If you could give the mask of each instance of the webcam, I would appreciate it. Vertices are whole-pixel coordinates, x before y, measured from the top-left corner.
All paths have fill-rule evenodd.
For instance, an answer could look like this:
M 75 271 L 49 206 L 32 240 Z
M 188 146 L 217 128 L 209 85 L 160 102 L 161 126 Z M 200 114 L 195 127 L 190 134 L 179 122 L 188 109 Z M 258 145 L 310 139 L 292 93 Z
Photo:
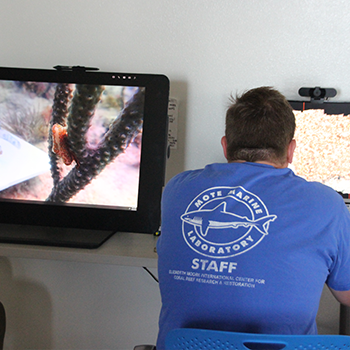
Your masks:
M 334 88 L 327 88 L 315 87 L 313 88 L 303 87 L 299 89 L 299 95 L 302 96 L 310 97 L 311 101 L 318 102 L 322 103 L 323 101 L 328 99 L 328 98 L 336 96 L 337 92 Z

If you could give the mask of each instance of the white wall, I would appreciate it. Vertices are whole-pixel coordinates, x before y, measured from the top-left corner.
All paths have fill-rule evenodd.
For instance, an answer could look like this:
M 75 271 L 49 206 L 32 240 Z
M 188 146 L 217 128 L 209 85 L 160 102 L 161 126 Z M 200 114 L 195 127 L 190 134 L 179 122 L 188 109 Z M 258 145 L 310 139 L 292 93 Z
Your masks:
M 185 169 L 201 167 L 210 162 L 223 161 L 220 143 L 224 128 L 224 114 L 230 94 L 261 85 L 271 85 L 282 91 L 289 98 L 298 98 L 297 90 L 303 86 L 335 87 L 338 91 L 337 101 L 350 100 L 350 72 L 348 61 L 350 50 L 350 2 L 346 0 L 135 0 L 1 0 L 0 5 L 0 65 L 39 68 L 50 68 L 56 64 L 96 66 L 105 71 L 164 73 L 171 79 L 171 95 L 180 100 L 178 142 L 178 149 L 173 151 L 167 167 L 167 178 Z M 103 349 L 114 343 L 117 349 L 130 348 L 130 337 L 139 338 L 147 333 L 147 322 L 154 324 L 155 308 L 159 307 L 159 296 L 142 272 L 133 268 L 119 268 L 108 266 L 85 266 L 80 264 L 14 259 L 0 262 L 19 278 L 7 274 L 6 297 L 10 298 L 11 311 L 24 304 L 32 310 L 25 300 L 33 300 L 43 316 L 36 324 L 49 334 L 42 340 L 34 329 L 22 334 L 20 316 L 15 314 L 10 324 L 8 344 L 20 344 L 25 337 L 33 347 L 60 348 L 68 346 L 73 349 L 88 348 Z M 136 285 L 142 286 L 149 302 L 136 305 L 149 305 L 149 315 L 133 328 L 129 319 L 130 332 L 119 327 L 120 320 L 115 309 L 123 306 L 113 298 L 128 296 L 125 306 L 135 305 L 139 297 L 128 291 Z M 90 303 L 96 294 L 103 295 L 104 291 L 111 291 L 107 298 L 100 299 L 97 322 L 90 310 L 84 309 L 83 304 Z M 338 307 L 326 298 L 325 315 L 332 312 L 330 329 L 337 329 L 334 313 Z M 83 282 L 78 278 L 72 280 L 72 276 L 85 276 Z M 95 287 L 102 282 L 104 287 Z M 100 271 L 104 277 L 100 282 Z M 95 286 L 89 293 L 90 285 Z M 152 326 L 153 334 L 157 326 Z M 93 331 L 99 326 L 99 332 Z

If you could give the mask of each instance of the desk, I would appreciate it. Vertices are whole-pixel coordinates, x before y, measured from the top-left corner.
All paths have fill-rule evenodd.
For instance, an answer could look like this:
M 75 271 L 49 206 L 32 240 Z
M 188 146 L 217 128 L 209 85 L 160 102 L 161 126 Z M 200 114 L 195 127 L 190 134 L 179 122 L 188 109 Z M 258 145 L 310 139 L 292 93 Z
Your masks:
M 1 282 L 1 299 L 4 303 L 9 320 L 4 345 L 10 348 L 63 349 L 80 349 L 84 348 L 107 349 L 131 349 L 134 345 L 146 342 L 154 343 L 158 328 L 158 320 L 160 305 L 159 285 L 141 267 L 146 267 L 153 271 L 157 266 L 157 255 L 154 250 L 158 238 L 150 234 L 141 234 L 120 232 L 115 234 L 97 249 L 87 249 L 0 243 L 0 257 L 4 257 L 0 266 Z
M 150 234 L 141 234 L 135 233 L 117 232 L 102 245 L 96 249 L 87 249 L 43 246 L 0 243 L 0 256 L 20 258 L 26 258 L 50 260 L 59 260 L 80 262 L 106 264 L 128 266 L 145 266 L 151 268 L 157 267 L 157 255 L 155 251 L 157 237 Z

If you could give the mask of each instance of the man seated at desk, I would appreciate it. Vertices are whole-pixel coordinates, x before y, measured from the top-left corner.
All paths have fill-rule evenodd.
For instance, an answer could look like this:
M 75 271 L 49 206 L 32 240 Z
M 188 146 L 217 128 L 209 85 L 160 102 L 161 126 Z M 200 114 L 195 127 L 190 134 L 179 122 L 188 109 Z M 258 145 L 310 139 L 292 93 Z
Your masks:
M 338 301 L 350 307 L 350 215 L 341 197 L 332 189 L 322 184 L 308 181 L 295 175 L 287 165 L 292 162 L 296 143 L 294 139 L 295 117 L 287 99 L 276 90 L 266 87 L 249 90 L 234 101 L 227 111 L 225 135 L 222 139 L 223 150 L 228 162 L 224 164 L 211 164 L 200 170 L 187 171 L 174 177 L 167 185 L 164 191 L 162 205 L 162 232 L 158 242 L 160 292 L 162 299 L 157 350 L 164 350 L 164 340 L 170 329 L 186 327 L 257 333 L 292 334 L 317 334 L 317 328 L 315 320 L 323 287 L 325 282 Z

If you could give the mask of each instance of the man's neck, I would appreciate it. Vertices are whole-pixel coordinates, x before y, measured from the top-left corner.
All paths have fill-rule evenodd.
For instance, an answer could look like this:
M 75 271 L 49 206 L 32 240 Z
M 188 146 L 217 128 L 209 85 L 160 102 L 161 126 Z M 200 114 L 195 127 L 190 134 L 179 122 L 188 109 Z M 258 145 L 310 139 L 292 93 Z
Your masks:
M 287 168 L 288 166 L 288 162 L 283 163 L 279 163 L 267 161 L 257 161 L 253 163 L 269 165 L 274 167 L 278 169 Z M 236 160 L 234 161 L 229 162 L 231 163 L 244 163 L 247 161 L 243 160 Z

